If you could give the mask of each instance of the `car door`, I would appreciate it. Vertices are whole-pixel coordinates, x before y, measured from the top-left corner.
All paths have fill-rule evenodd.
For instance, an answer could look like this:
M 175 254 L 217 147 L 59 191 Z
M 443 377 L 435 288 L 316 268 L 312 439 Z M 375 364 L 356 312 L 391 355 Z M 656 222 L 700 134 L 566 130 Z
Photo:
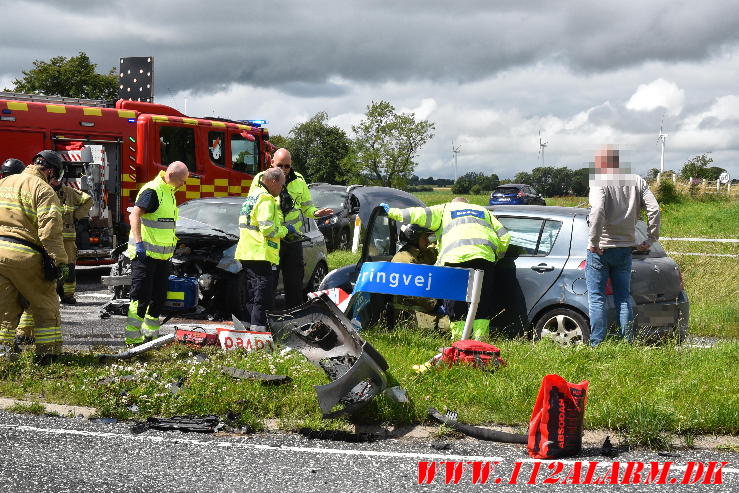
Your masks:
M 496 280 L 506 289 L 501 289 L 502 307 L 515 314 L 516 322 L 525 325 L 531 315 L 531 311 L 536 304 L 559 278 L 569 257 L 572 227 L 572 219 L 556 220 L 547 218 L 520 216 L 502 216 L 495 215 L 511 234 L 511 242 L 505 258 L 500 261 L 496 274 L 501 272 Z M 522 320 L 525 315 L 526 321 Z

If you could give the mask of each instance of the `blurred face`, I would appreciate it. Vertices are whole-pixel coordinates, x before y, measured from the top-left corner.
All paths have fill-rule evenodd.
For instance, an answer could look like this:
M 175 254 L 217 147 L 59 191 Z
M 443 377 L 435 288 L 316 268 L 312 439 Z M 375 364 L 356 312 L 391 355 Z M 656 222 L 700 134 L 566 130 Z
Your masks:
M 291 156 L 287 153 L 276 153 L 272 161 L 272 167 L 279 168 L 282 170 L 284 175 L 287 176 L 290 171 L 292 163 L 291 162 Z
M 611 149 L 602 149 L 596 154 L 595 159 L 595 165 L 596 169 L 602 172 L 607 173 L 611 170 L 615 169 L 619 167 L 619 155 L 617 150 Z
M 424 234 L 419 237 L 418 242 L 418 248 L 422 251 L 426 250 L 428 247 L 430 243 L 429 234 Z

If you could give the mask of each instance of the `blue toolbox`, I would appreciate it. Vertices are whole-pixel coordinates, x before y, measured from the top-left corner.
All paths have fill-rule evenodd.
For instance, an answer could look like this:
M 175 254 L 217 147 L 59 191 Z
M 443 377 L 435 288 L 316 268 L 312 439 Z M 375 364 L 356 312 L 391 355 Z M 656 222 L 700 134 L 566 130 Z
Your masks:
M 167 310 L 181 312 L 193 311 L 198 302 L 198 297 L 199 293 L 197 279 L 186 277 L 181 277 L 170 275 L 168 279 L 168 283 L 167 294 L 164 306 Z

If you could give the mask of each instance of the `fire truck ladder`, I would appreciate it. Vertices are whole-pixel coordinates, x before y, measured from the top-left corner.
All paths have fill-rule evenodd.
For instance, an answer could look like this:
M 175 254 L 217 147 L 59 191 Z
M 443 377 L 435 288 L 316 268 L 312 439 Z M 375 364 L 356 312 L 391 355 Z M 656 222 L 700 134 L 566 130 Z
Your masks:
M 30 102 L 50 103 L 57 104 L 75 105 L 93 107 L 111 108 L 115 107 L 116 100 L 75 98 L 56 96 L 48 96 L 40 94 L 26 94 L 10 92 L 0 92 L 0 99 L 12 100 Z

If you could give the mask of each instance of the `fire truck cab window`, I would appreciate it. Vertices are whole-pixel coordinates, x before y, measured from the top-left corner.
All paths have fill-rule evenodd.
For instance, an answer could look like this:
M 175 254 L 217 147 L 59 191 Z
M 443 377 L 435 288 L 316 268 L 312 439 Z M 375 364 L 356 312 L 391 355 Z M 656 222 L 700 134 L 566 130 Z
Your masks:
M 221 132 L 208 132 L 208 140 L 209 156 L 212 163 L 223 168 L 225 165 L 225 157 L 224 153 L 225 137 L 225 133 Z
M 191 172 L 196 172 L 195 149 L 195 142 L 194 129 L 181 127 L 167 126 L 160 126 L 160 148 L 161 164 L 166 166 L 175 161 L 183 161 Z
M 231 134 L 232 170 L 247 173 L 254 175 L 258 172 L 258 150 L 257 141 L 250 141 L 238 134 Z

